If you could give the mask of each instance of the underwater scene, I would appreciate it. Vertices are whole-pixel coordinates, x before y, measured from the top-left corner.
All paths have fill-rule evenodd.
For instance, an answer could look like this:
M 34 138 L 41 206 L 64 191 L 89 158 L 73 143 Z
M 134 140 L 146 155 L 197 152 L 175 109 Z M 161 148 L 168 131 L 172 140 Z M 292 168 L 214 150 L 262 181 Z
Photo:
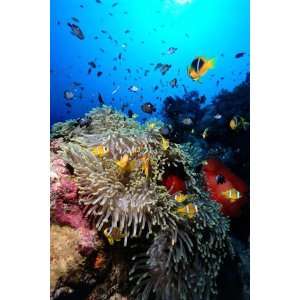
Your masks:
M 51 110 L 50 141 L 50 298 L 54 300 L 153 300 L 250 300 L 250 48 L 250 0 L 51 0 L 50 35 L 51 40 L 50 99 Z

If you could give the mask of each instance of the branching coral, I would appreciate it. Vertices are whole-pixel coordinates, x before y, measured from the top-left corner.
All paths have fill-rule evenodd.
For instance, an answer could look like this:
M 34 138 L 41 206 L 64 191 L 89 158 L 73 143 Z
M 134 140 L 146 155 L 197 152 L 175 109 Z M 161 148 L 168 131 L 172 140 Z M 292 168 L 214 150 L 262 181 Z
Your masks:
M 57 138 L 62 137 L 67 138 L 71 137 L 74 129 L 76 128 L 77 124 L 76 120 L 68 120 L 70 121 L 63 122 L 59 122 L 54 124 L 51 129 L 51 138 Z

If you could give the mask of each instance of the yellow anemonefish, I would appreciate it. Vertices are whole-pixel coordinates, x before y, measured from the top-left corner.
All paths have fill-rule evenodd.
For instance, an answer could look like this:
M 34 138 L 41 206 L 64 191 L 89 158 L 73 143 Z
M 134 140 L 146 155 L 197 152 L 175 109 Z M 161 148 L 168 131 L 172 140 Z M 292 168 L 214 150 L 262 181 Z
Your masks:
M 197 206 L 191 203 L 188 204 L 188 205 L 181 207 L 177 208 L 177 213 L 183 217 L 188 217 L 190 219 L 194 218 L 198 211 L 198 210 Z
M 250 123 L 246 121 L 245 118 L 241 117 L 234 116 L 230 121 L 229 123 L 229 127 L 233 130 L 239 129 L 241 128 L 245 130 L 248 128 L 249 124 Z
M 135 160 L 129 161 L 129 156 L 130 155 L 126 154 L 122 156 L 121 159 L 116 161 L 116 163 L 119 167 L 121 169 L 126 172 L 128 172 L 132 171 L 135 167 L 136 162 Z
M 147 129 L 152 129 L 156 128 L 156 123 L 149 123 L 147 127 L 149 128 Z
M 222 192 L 222 195 L 226 197 L 226 199 L 227 199 L 232 203 L 236 202 L 236 201 L 242 197 L 241 193 L 237 190 L 233 188 L 230 189 L 224 192 Z
M 104 157 L 105 155 L 109 153 L 109 148 L 102 145 L 98 145 L 98 146 L 93 147 L 91 150 L 92 153 L 96 156 L 100 158 Z
M 161 145 L 163 150 L 166 151 L 169 147 L 169 140 L 168 140 L 163 137 L 162 138 Z
M 103 232 L 108 241 L 110 245 L 113 245 L 115 241 L 119 241 L 127 235 L 123 234 L 122 234 L 118 228 L 114 227 L 111 232 L 110 234 L 109 232 L 109 228 L 104 229 L 104 231 Z
M 180 193 L 179 193 L 175 195 L 175 198 L 176 202 L 180 203 L 183 202 L 190 197 L 191 197 L 191 195 L 187 195 Z
M 215 63 L 215 59 L 207 59 L 203 57 L 199 56 L 194 59 L 191 64 L 188 68 L 188 74 L 191 79 L 195 81 L 201 80 L 199 79 L 206 74 L 208 70 L 214 67 Z
M 145 174 L 148 179 L 149 174 L 150 162 L 150 158 L 146 155 L 145 155 L 141 158 L 142 162 L 142 170 Z

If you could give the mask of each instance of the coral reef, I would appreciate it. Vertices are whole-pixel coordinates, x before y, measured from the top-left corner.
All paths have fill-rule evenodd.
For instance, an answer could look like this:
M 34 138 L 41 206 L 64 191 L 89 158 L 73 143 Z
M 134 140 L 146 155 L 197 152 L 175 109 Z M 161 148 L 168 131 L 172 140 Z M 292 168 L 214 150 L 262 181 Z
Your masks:
M 67 274 L 71 271 L 78 268 L 82 265 L 84 261 L 84 257 L 79 253 L 78 249 L 78 245 L 80 241 L 80 236 L 79 232 L 67 226 L 62 227 L 57 225 L 51 225 L 50 233 L 51 243 L 51 258 L 50 281 L 51 290 L 57 285 L 58 279 Z
M 195 162 L 183 147 L 167 140 L 160 133 L 164 124 L 153 121 L 143 126 L 106 106 L 92 110 L 86 117 L 91 121 L 84 128 L 74 124 L 72 131 L 64 131 L 66 135 L 51 140 L 51 220 L 53 224 L 66 225 L 78 235 L 77 246 L 77 253 L 89 261 L 93 258 L 93 267 L 85 269 L 92 274 L 104 264 L 103 256 L 93 256 L 99 249 L 99 237 L 107 240 L 106 247 L 111 250 L 104 252 L 114 257 L 114 253 L 127 250 L 122 259 L 113 260 L 109 268 L 110 276 L 96 280 L 94 287 L 87 299 L 108 299 L 116 294 L 137 299 L 208 299 L 217 293 L 216 281 L 224 259 L 231 249 L 229 235 L 229 222 L 220 212 L 220 206 L 209 199 L 208 193 L 204 190 L 201 176 L 195 172 Z M 167 178 L 175 178 L 185 186 L 184 193 L 189 194 L 183 204 L 175 200 L 179 190 L 172 194 L 172 184 L 166 188 L 164 184 Z M 129 268 L 131 281 L 136 280 L 134 286 L 127 280 Z M 114 269 L 118 270 L 114 277 Z

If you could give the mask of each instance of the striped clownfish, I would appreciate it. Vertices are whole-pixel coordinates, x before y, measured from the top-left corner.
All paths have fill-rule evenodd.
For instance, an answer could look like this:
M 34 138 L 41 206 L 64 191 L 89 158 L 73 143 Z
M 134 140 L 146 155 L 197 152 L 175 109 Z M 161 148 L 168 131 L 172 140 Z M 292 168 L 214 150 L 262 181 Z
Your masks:
M 210 59 L 207 59 L 203 57 L 199 56 L 194 59 L 191 64 L 188 68 L 188 75 L 191 79 L 195 81 L 199 81 L 201 77 L 202 77 L 206 74 L 209 69 L 213 68 L 215 64 L 215 60 L 214 58 Z

